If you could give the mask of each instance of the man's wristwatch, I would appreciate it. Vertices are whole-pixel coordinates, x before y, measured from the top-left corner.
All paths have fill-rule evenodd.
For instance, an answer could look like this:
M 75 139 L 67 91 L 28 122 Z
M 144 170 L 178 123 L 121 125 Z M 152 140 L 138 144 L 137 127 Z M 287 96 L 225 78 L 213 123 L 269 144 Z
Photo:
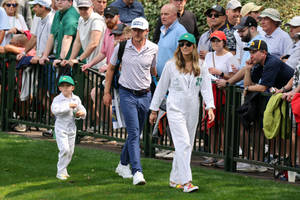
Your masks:
M 229 82 L 228 81 L 225 82 L 227 87 L 228 85 L 229 87 Z
M 246 91 L 248 91 L 249 87 L 250 86 L 247 86 L 243 89 Z
M 221 78 L 224 78 L 224 73 L 223 71 L 220 75 Z

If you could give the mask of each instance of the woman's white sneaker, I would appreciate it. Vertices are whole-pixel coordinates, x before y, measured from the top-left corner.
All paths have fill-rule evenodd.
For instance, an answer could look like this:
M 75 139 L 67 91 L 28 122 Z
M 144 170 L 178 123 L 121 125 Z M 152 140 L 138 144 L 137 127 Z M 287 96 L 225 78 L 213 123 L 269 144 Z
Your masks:
M 146 184 L 146 182 L 142 173 L 138 171 L 134 174 L 133 179 L 133 185 L 142 185 Z
M 132 172 L 131 172 L 129 164 L 127 165 L 122 165 L 120 161 L 119 163 L 115 171 L 115 172 L 124 178 L 130 178 L 134 177 L 132 176 Z

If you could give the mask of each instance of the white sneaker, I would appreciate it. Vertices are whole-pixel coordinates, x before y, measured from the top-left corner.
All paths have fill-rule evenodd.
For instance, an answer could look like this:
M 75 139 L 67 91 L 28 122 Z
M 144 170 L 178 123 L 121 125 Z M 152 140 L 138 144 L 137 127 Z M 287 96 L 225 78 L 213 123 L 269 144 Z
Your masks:
M 115 171 L 115 172 L 124 178 L 130 178 L 134 177 L 132 176 L 132 172 L 131 172 L 129 164 L 127 165 L 122 165 L 120 161 L 119 163 Z
M 68 177 L 66 175 L 62 174 L 57 174 L 56 177 L 57 178 L 61 180 L 67 180 Z
M 184 185 L 183 190 L 183 192 L 188 193 L 194 192 L 198 190 L 199 189 L 198 186 L 194 186 L 192 183 L 188 183 L 190 184 Z
M 159 151 L 154 155 L 158 158 L 161 158 L 172 152 L 171 150 L 167 150 L 163 149 Z
M 237 171 L 246 172 L 254 172 L 256 171 L 256 167 L 252 165 L 251 164 L 238 162 L 237 165 Z
M 171 152 L 164 156 L 162 157 L 165 159 L 172 160 L 174 157 L 175 153 L 176 152 L 172 151 Z
M 142 185 L 146 184 L 146 182 L 142 173 L 138 171 L 134 174 L 133 179 L 133 185 Z

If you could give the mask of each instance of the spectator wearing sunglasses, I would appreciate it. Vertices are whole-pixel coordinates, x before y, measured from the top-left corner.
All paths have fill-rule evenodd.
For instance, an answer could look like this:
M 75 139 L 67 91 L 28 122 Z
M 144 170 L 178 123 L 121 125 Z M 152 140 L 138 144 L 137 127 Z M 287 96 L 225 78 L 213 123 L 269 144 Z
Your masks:
M 170 175 L 170 179 L 169 186 L 173 188 L 180 189 L 184 192 L 193 192 L 198 190 L 198 186 L 192 185 L 192 174 L 190 165 L 192 152 L 199 116 L 199 105 L 200 107 L 199 95 L 200 91 L 206 105 L 210 122 L 214 121 L 215 116 L 212 109 L 215 109 L 212 89 L 211 80 L 208 70 L 198 56 L 195 37 L 189 33 L 184 33 L 178 40 L 179 44 L 174 54 L 174 57 L 167 62 L 161 76 L 154 94 L 150 107 L 151 112 L 149 120 L 152 125 L 157 121 L 157 113 L 162 102 L 166 95 L 167 91 L 169 91 L 167 99 L 167 116 L 175 149 L 175 154 Z
M 207 18 L 207 23 L 209 27 L 209 30 L 202 34 L 199 40 L 198 45 L 198 52 L 200 56 L 201 59 L 205 59 L 205 56 L 207 53 L 212 51 L 212 48 L 210 40 L 210 36 L 213 32 L 218 30 L 223 31 L 226 27 L 226 23 L 225 25 L 226 19 L 225 10 L 222 6 L 218 5 L 214 5 L 206 11 L 205 14 Z M 226 38 L 234 38 L 233 32 L 229 31 L 225 32 Z M 234 41 L 229 40 L 231 41 L 227 41 L 227 47 L 233 46 L 235 45 L 231 43 Z
M 28 28 L 22 15 L 18 14 L 19 4 L 18 0 L 5 0 L 2 2 L 2 6 L 5 10 L 8 17 L 8 24 L 9 24 L 11 28 L 7 31 L 6 30 L 5 36 L 1 44 L 1 46 L 3 46 L 9 43 L 13 36 L 13 34 L 20 33 L 21 33 L 28 30 Z

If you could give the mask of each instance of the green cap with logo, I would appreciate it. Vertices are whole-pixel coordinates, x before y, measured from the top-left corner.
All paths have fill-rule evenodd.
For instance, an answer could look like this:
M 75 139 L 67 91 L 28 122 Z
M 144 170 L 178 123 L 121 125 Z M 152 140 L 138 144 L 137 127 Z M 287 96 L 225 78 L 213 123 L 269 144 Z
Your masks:
M 183 40 L 187 41 L 192 42 L 190 43 L 196 44 L 196 40 L 193 34 L 188 33 L 184 33 L 186 34 L 181 35 L 178 41 L 185 41 Z
M 58 87 L 61 83 L 68 83 L 74 86 L 75 84 L 73 79 L 71 78 L 73 77 L 67 76 L 61 76 L 58 83 Z

